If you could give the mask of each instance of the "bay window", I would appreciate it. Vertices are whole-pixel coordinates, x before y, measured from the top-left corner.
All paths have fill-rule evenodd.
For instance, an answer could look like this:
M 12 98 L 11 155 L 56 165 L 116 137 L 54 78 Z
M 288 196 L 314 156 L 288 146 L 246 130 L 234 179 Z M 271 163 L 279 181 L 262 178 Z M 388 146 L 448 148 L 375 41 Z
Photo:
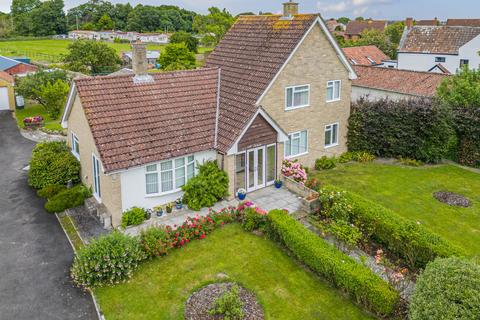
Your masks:
M 146 182 L 146 195 L 152 195 L 165 193 L 179 191 L 186 183 L 190 179 L 195 175 L 195 168 L 194 155 L 179 158 L 172 160 L 163 161 L 158 164 L 147 165 L 145 174 Z

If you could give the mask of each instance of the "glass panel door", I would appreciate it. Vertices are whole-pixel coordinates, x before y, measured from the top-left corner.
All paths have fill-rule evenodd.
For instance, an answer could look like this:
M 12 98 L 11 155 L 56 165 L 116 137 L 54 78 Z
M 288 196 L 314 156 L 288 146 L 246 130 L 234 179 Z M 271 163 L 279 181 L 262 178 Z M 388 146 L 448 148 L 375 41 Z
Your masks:
M 257 185 L 256 187 L 257 189 L 265 186 L 264 183 L 264 168 L 265 164 L 264 157 L 264 147 L 257 149 L 257 166 L 256 164 L 257 170 Z
M 246 185 L 246 160 L 245 162 L 246 155 L 245 153 L 241 153 L 236 155 L 235 166 L 235 174 L 236 172 L 235 181 L 235 192 L 237 192 L 239 188 L 245 189 Z
M 276 146 L 274 145 L 269 145 L 271 146 L 267 146 L 266 157 L 266 180 L 267 184 L 272 183 L 273 183 L 276 177 Z
M 260 188 L 265 187 L 266 158 L 265 147 L 261 147 L 247 151 L 247 169 L 248 173 L 247 178 L 247 192 L 251 192 Z
M 247 178 L 248 185 L 248 189 L 250 190 L 254 190 L 255 188 L 255 167 L 256 163 L 255 162 L 255 158 L 256 150 L 252 150 L 248 151 L 248 180 Z
M 92 154 L 92 158 L 93 180 L 93 193 L 97 200 L 100 200 L 101 196 L 100 185 L 100 165 L 99 161 L 94 154 L 93 156 Z

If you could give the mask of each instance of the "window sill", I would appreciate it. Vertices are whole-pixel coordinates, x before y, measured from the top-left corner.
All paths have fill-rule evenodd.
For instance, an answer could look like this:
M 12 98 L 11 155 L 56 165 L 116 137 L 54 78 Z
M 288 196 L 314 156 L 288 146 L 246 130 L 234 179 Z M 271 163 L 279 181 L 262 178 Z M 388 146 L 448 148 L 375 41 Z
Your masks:
M 80 155 L 77 153 L 73 151 L 71 151 L 72 155 L 78 160 L 80 161 Z
M 328 149 L 331 148 L 336 147 L 340 144 L 338 143 L 335 144 L 327 145 L 324 146 L 324 149 Z
M 340 97 L 339 99 L 329 100 L 326 101 L 326 103 L 329 103 L 341 101 Z
M 165 196 L 177 193 L 182 191 L 182 189 L 181 188 L 170 191 L 161 193 L 151 194 L 145 194 L 145 198 L 152 198 Z
M 290 111 L 298 109 L 307 108 L 311 106 L 309 105 L 305 105 L 303 106 L 289 107 L 285 107 L 284 111 L 285 110 L 286 111 Z
M 302 153 L 295 155 L 288 156 L 284 156 L 284 159 L 292 159 L 304 156 L 309 154 L 308 150 L 307 152 Z

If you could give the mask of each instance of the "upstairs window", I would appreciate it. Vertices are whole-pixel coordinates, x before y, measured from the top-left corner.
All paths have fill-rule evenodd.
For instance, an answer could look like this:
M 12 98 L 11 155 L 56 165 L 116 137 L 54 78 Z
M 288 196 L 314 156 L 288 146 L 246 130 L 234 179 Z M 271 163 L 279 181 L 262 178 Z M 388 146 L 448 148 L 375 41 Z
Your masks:
M 158 164 L 154 164 L 146 166 L 146 171 L 145 175 L 146 179 L 146 195 L 153 195 L 171 192 L 179 191 L 182 186 L 195 175 L 195 169 L 194 156 L 190 154 L 190 156 L 178 158 L 173 160 L 164 161 Z
M 300 86 L 286 87 L 286 104 L 285 109 L 287 110 L 305 107 L 309 106 L 310 100 L 309 94 L 310 90 L 310 85 L 304 85 Z
M 341 81 L 339 80 L 335 80 L 333 81 L 328 81 L 327 84 L 327 97 L 326 101 L 329 102 L 336 101 L 340 100 L 341 90 Z
M 71 150 L 74 155 L 78 158 L 80 157 L 79 141 L 77 136 L 72 132 L 71 135 L 71 146 L 72 150 Z
M 439 63 L 443 63 L 446 62 L 446 58 L 444 57 L 435 57 L 435 62 Z

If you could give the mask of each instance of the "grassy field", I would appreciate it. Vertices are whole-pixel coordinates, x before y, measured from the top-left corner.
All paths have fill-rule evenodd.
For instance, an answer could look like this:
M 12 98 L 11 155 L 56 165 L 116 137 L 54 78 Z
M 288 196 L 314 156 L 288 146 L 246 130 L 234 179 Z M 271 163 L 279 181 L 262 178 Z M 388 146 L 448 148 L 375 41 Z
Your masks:
M 58 62 L 61 54 L 67 53 L 67 47 L 73 41 L 69 40 L 30 40 L 26 41 L 0 41 L 0 55 L 11 56 L 26 56 L 31 58 L 32 60 L 37 61 L 50 63 L 51 62 Z M 109 46 L 114 48 L 120 55 L 123 52 L 131 50 L 130 44 L 123 44 L 106 42 Z M 163 50 L 164 45 L 147 44 L 147 50 Z M 199 53 L 204 53 L 205 51 L 212 50 L 212 48 L 203 47 L 199 48 Z
M 63 110 L 60 114 L 59 118 L 54 120 L 50 118 L 43 107 L 39 104 L 34 104 L 26 103 L 25 109 L 21 110 L 15 110 L 15 112 L 17 123 L 20 128 L 24 128 L 23 118 L 41 115 L 44 119 L 44 128 L 51 130 L 62 130 L 61 123 L 61 115 L 63 114 Z
M 454 243 L 464 248 L 470 256 L 480 256 L 480 175 L 452 165 L 447 165 L 415 167 L 370 163 L 366 164 L 352 163 L 353 164 L 339 165 L 336 169 L 314 173 L 320 182 L 334 185 L 352 191 L 394 210 L 401 215 L 412 220 L 417 221 Z M 444 190 L 462 194 L 471 200 L 473 205 L 468 208 L 453 207 L 439 202 L 433 197 L 433 193 Z
M 167 257 L 157 258 L 142 265 L 129 282 L 112 287 L 97 288 L 94 292 L 107 319 L 183 319 L 184 305 L 190 294 L 205 284 L 218 281 L 217 274 L 222 273 L 229 275 L 229 280 L 238 282 L 255 293 L 264 308 L 266 319 L 373 319 L 334 289 L 325 284 L 311 273 L 306 271 L 269 240 L 244 232 L 239 225 L 229 225 L 214 232 L 204 240 L 192 242 L 182 249 L 175 250 Z

